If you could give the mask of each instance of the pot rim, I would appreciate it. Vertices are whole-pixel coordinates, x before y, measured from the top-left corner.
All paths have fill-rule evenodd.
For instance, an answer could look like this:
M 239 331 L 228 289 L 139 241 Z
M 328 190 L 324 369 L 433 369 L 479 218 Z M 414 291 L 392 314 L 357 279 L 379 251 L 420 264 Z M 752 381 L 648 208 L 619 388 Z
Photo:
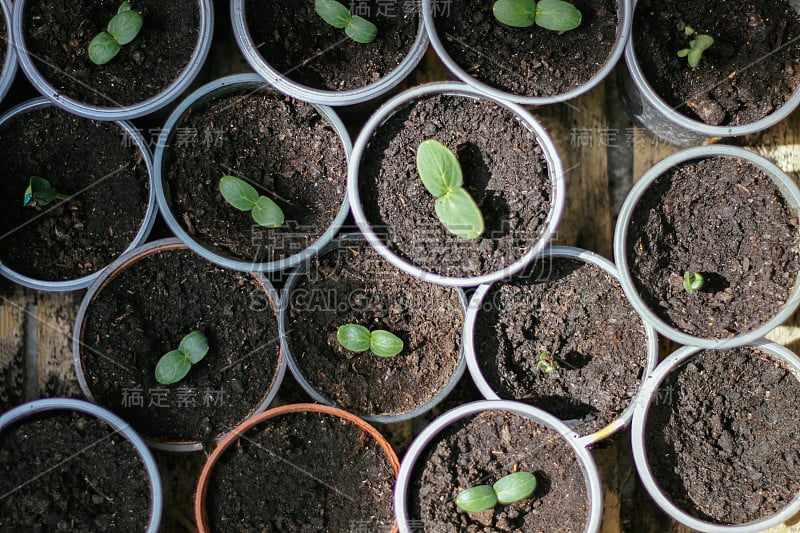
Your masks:
M 16 48 L 13 40 L 11 28 L 12 28 L 12 16 L 13 8 L 11 0 L 0 0 L 0 8 L 5 21 L 6 29 L 6 57 L 0 71 L 0 102 L 6 96 L 15 78 L 18 64 Z

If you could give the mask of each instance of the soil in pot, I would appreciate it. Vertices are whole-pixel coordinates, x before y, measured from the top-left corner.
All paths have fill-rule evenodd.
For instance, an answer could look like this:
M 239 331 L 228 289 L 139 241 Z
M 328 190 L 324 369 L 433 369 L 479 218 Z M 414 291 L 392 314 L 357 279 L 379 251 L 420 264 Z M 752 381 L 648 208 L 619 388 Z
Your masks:
M 489 411 L 456 422 L 443 431 L 420 458 L 409 491 L 409 520 L 421 521 L 427 532 L 533 532 L 540 531 L 573 533 L 584 530 L 589 512 L 589 502 L 583 473 L 577 457 L 559 433 L 522 416 L 502 411 Z M 532 497 L 479 513 L 467 513 L 456 507 L 455 500 L 460 492 L 475 485 L 490 484 L 515 471 L 525 471 L 536 475 L 537 487 Z
M 278 326 L 274 311 L 261 284 L 251 275 L 221 269 L 186 250 L 173 248 L 150 254 L 122 270 L 96 295 L 87 309 L 83 329 L 82 365 L 89 388 L 97 402 L 116 412 L 145 437 L 159 441 L 208 441 L 238 424 L 260 405 L 275 379 L 279 358 Z M 202 331 L 209 340 L 210 350 L 203 360 L 193 366 L 185 379 L 173 385 L 162 385 L 154 378 L 155 367 L 162 355 L 177 348 L 183 336 L 194 330 Z
M 501 398 L 524 401 L 546 410 L 565 420 L 574 421 L 573 430 L 583 435 L 595 432 L 608 425 L 628 407 L 639 388 L 647 363 L 647 334 L 642 322 L 628 302 L 618 281 L 598 266 L 564 257 L 550 257 L 537 261 L 527 275 L 494 286 L 484 299 L 484 305 L 476 320 L 475 344 L 482 373 Z M 540 364 L 540 355 L 547 352 L 545 364 Z
M 553 191 L 544 154 L 533 133 L 510 111 L 490 101 L 456 96 L 439 95 L 420 99 L 399 110 L 376 130 L 361 162 L 359 177 L 360 195 L 366 217 L 375 231 L 380 234 L 394 252 L 427 271 L 446 276 L 476 276 L 500 270 L 514 263 L 527 253 L 544 231 L 552 203 Z M 475 240 L 462 239 L 447 231 L 436 216 L 433 197 L 424 187 L 416 169 L 416 147 L 427 138 L 436 138 L 457 155 L 464 174 L 464 186 L 478 204 L 485 221 L 485 233 Z
M 392 493 L 395 478 L 390 461 L 375 440 L 362 429 L 339 417 L 321 413 L 302 412 L 285 414 L 260 423 L 248 431 L 220 457 L 211 474 L 206 502 L 210 531 L 313 531 L 326 532 L 363 531 L 387 532 L 393 524 Z
M 800 429 L 797 402 L 800 392 L 798 378 L 786 365 L 767 353 L 749 346 L 722 351 L 704 351 L 670 374 L 660 386 L 655 400 L 649 409 L 645 436 L 648 460 L 659 485 L 672 502 L 697 518 L 722 524 L 739 524 L 775 514 L 800 493 L 800 445 L 797 439 Z
M 298 277 L 288 301 L 287 340 L 293 358 L 312 387 L 340 407 L 362 415 L 391 415 L 410 411 L 427 403 L 447 385 L 458 367 L 463 309 L 456 289 L 430 285 L 410 277 L 383 260 L 364 240 L 342 241 L 341 247 L 311 262 L 305 274 Z M 371 330 L 384 329 L 400 337 L 404 343 L 403 352 L 393 357 L 378 357 L 369 351 L 357 353 L 345 349 L 337 342 L 337 328 L 348 323 L 360 324 Z
M 336 91 L 355 89 L 377 82 L 397 67 L 410 51 L 419 30 L 419 3 L 400 0 L 362 0 L 342 3 L 350 8 L 352 14 L 362 16 L 378 27 L 376 40 L 366 44 L 358 43 L 347 37 L 343 30 L 329 25 L 316 13 L 313 1 L 277 0 L 268 2 L 247 0 L 245 5 L 247 25 L 253 41 L 266 62 L 283 75 L 298 83 L 318 89 Z
M 104 107 L 117 107 L 135 104 L 156 96 L 175 80 L 187 66 L 197 43 L 200 21 L 200 13 L 197 0 L 178 0 L 167 2 L 159 0 L 133 0 L 129 2 L 134 10 L 141 13 L 144 21 L 141 31 L 133 41 L 123 46 L 117 56 L 104 65 L 96 65 L 88 57 L 88 45 L 97 34 L 105 30 L 109 22 L 117 12 L 122 0 L 77 0 L 67 3 L 56 0 L 28 0 L 25 6 L 23 29 L 28 52 L 37 69 L 50 84 L 63 94 L 81 102 Z
M 800 267 L 797 212 L 790 208 L 777 186 L 764 172 L 751 163 L 734 157 L 710 157 L 681 164 L 657 178 L 635 208 L 631 218 L 627 243 L 630 274 L 643 300 L 662 320 L 688 334 L 706 338 L 726 338 L 752 331 L 773 317 L 785 303 L 795 287 Z M 683 286 L 685 272 L 699 272 L 706 278 L 702 290 L 690 294 Z
M 165 166 L 174 216 L 189 234 L 223 254 L 256 262 L 276 261 L 302 251 L 320 237 L 333 222 L 343 202 L 346 188 L 346 152 L 337 133 L 312 105 L 269 92 L 249 91 L 229 95 L 204 105 L 193 106 L 179 123 Z M 272 229 L 256 226 L 250 213 L 236 210 L 224 200 L 219 191 L 219 179 L 226 174 L 235 175 L 256 187 L 259 193 L 273 199 L 283 210 L 286 222 L 282 227 Z
M 493 16 L 493 2 L 484 0 L 462 0 L 451 5 L 434 7 L 436 31 L 446 51 L 455 62 L 471 76 L 489 85 L 514 94 L 537 97 L 543 97 L 562 94 L 580 87 L 604 67 L 615 43 L 617 34 L 617 0 L 569 0 L 583 14 L 580 27 L 561 34 L 534 25 L 528 28 L 514 28 L 501 23 Z
M 8 45 L 8 30 L 5 17 L 0 12 L 0 71 L 5 64 Z
M 705 0 L 691 3 L 680 0 L 640 0 L 636 8 L 633 27 L 633 41 L 639 63 L 649 84 L 672 107 L 689 117 L 714 126 L 735 126 L 755 122 L 775 111 L 789 99 L 800 83 L 800 17 L 787 0 Z M 687 25 L 698 33 L 710 35 L 714 40 L 713 45 L 703 52 L 698 68 L 690 68 L 686 58 L 678 57 L 677 52 L 688 47 L 694 36 L 688 37 L 685 31 Z
M 148 525 L 151 503 L 148 476 L 133 446 L 121 435 L 103 421 L 81 413 L 62 411 L 43 413 L 19 421 L 0 433 L 0 526 L 4 531 L 68 531 L 85 532 L 144 531 Z
M 0 234 L 2 238 L 2 260 L 5 265 L 21 274 L 40 280 L 59 281 L 79 278 L 93 273 L 104 267 L 129 247 L 144 221 L 148 203 L 149 185 L 146 162 L 129 135 L 116 123 L 93 121 L 76 117 L 50 105 L 24 113 L 6 123 L 0 134 L 0 154 L 5 182 L 5 193 L 0 198 Z M 32 175 L 44 178 L 61 193 L 71 195 L 71 199 L 66 201 L 57 200 L 45 206 L 23 205 L 23 199 Z

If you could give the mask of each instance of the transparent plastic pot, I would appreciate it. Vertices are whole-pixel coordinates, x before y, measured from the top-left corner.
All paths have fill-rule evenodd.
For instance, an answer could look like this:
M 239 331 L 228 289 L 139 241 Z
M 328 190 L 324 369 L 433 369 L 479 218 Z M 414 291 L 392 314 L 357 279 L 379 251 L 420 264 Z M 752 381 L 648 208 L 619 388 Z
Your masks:
M 269 90 L 273 88 L 256 74 L 236 74 L 212 81 L 196 90 L 180 103 L 170 116 L 160 134 L 154 157 L 155 174 L 154 181 L 155 194 L 162 214 L 172 232 L 197 254 L 214 263 L 229 269 L 248 272 L 271 272 L 291 268 L 305 261 L 316 254 L 328 243 L 340 229 L 350 210 L 347 194 L 343 195 L 342 203 L 332 223 L 320 237 L 305 249 L 279 260 L 268 262 L 256 262 L 224 255 L 208 244 L 200 241 L 188 233 L 172 211 L 166 168 L 169 152 L 184 116 L 187 112 L 209 102 L 243 90 Z M 341 141 L 347 160 L 351 157 L 352 145 L 350 137 L 345 126 L 334 110 L 329 107 L 313 104 L 316 110 L 336 132 Z
M 7 40 L 4 44 L 6 48 L 6 55 L 4 63 L 0 68 L 0 102 L 6 96 L 15 78 L 17 70 L 17 53 L 12 34 L 12 16 L 13 8 L 11 0 L 0 0 L 0 6 L 5 24 Z
M 646 381 L 634 411 L 631 428 L 631 442 L 635 467 L 645 489 L 658 506 L 673 519 L 694 530 L 712 533 L 757 533 L 779 525 L 800 513 L 800 492 L 781 510 L 770 516 L 743 524 L 731 525 L 724 525 L 702 520 L 689 514 L 674 504 L 661 489 L 648 462 L 645 440 L 645 433 L 649 411 L 653 402 L 658 400 L 660 386 L 669 375 L 703 350 L 698 347 L 681 347 L 661 362 L 654 372 Z M 753 340 L 749 345 L 765 352 L 786 364 L 796 379 L 800 380 L 800 360 L 793 352 L 782 346 L 765 339 Z
M 147 168 L 148 180 L 147 186 L 148 194 L 147 208 L 141 225 L 135 236 L 123 253 L 131 250 L 146 240 L 155 222 L 157 211 L 156 197 L 153 185 L 153 162 L 149 147 L 142 135 L 132 124 L 126 121 L 116 121 L 117 125 L 124 130 L 125 134 L 137 147 Z M 92 284 L 103 272 L 107 266 L 100 268 L 91 274 L 75 279 L 60 281 L 42 280 L 34 278 L 13 270 L 0 262 L 0 274 L 14 282 L 29 288 L 44 291 L 59 292 L 77 290 L 85 288 Z M 19 104 L 0 116 L 0 131 L 4 128 L 6 123 L 19 117 L 28 112 L 54 105 L 42 96 Z
M 194 49 L 188 63 L 178 76 L 158 94 L 135 104 L 110 107 L 95 105 L 83 102 L 62 93 L 37 69 L 27 49 L 25 40 L 24 17 L 27 2 L 31 3 L 37 0 L 16 0 L 14 3 L 12 32 L 14 43 L 18 51 L 19 63 L 23 71 L 36 90 L 55 104 L 69 112 L 83 117 L 102 121 L 132 119 L 153 113 L 163 108 L 183 93 L 200 72 L 211 46 L 214 22 L 214 8 L 211 0 L 198 0 L 199 21 L 198 36 Z
M 462 343 L 465 350 L 468 370 L 481 395 L 488 400 L 517 400 L 513 398 L 501 398 L 482 372 L 476 347 L 475 336 L 476 322 L 484 304 L 485 298 L 493 286 L 486 283 L 477 288 L 470 301 L 464 327 Z M 581 436 L 578 440 L 580 445 L 589 447 L 607 438 L 628 425 L 633 415 L 633 410 L 643 385 L 658 363 L 658 339 L 655 329 L 647 323 L 643 323 L 646 335 L 646 363 L 638 390 L 628 407 L 611 422 L 593 433 Z M 618 281 L 619 276 L 615 265 L 603 257 L 590 251 L 566 246 L 555 246 L 544 251 L 539 258 L 560 257 L 572 259 L 593 265 L 601 269 Z M 572 421 L 563 421 L 568 427 Z
M 406 56 L 396 68 L 375 82 L 359 88 L 340 91 L 334 91 L 314 88 L 292 80 L 266 61 L 259 51 L 249 31 L 245 11 L 246 0 L 231 0 L 231 16 L 236 41 L 246 60 L 259 75 L 279 91 L 297 99 L 317 104 L 332 106 L 348 106 L 373 100 L 383 95 L 396 86 L 411 73 L 423 57 L 428 46 L 428 37 L 420 14 L 419 27 L 415 40 Z
M 689 148 L 669 156 L 654 165 L 636 183 L 626 198 L 620 211 L 614 233 L 614 255 L 619 273 L 619 278 L 628 300 L 645 322 L 651 325 L 661 334 L 683 345 L 712 349 L 728 348 L 749 343 L 764 336 L 789 318 L 800 304 L 800 275 L 786 302 L 776 314 L 759 327 L 732 337 L 720 339 L 698 337 L 687 333 L 669 324 L 656 314 L 646 303 L 636 287 L 628 264 L 628 235 L 634 210 L 656 179 L 667 171 L 688 161 L 718 156 L 739 158 L 750 162 L 770 177 L 785 199 L 789 207 L 800 217 L 800 191 L 793 181 L 773 163 L 765 158 L 742 148 L 725 145 L 711 145 Z
M 73 411 L 83 413 L 94 417 L 106 423 L 129 442 L 133 447 L 142 463 L 148 478 L 149 491 L 151 502 L 151 508 L 147 528 L 147 533 L 156 533 L 159 529 L 163 506 L 163 490 L 159 470 L 152 454 L 145 443 L 129 424 L 113 413 L 102 407 L 82 400 L 65 398 L 49 398 L 32 401 L 14 408 L 0 416 L 0 432 L 14 424 L 27 418 L 44 412 L 61 411 Z
M 486 411 L 504 411 L 524 417 L 559 433 L 568 449 L 577 456 L 584 477 L 589 505 L 589 513 L 583 533 L 594 533 L 600 530 L 603 511 L 603 490 L 596 464 L 589 450 L 579 442 L 579 436 L 573 432 L 562 422 L 555 417 L 533 406 L 508 400 L 484 400 L 461 405 L 443 414 L 427 426 L 412 442 L 401 462 L 394 495 L 394 507 L 400 533 L 413 533 L 418 530 L 410 528 L 408 513 L 408 494 L 417 462 L 430 444 L 450 425 L 462 419 L 474 416 Z

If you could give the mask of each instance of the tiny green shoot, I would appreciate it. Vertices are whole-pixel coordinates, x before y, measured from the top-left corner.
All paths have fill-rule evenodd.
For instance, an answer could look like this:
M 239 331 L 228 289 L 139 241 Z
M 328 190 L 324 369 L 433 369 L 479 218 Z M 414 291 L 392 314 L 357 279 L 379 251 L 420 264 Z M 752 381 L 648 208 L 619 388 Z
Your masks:
M 23 206 L 29 206 L 34 207 L 41 206 L 45 206 L 55 200 L 66 200 L 70 199 L 70 195 L 61 194 L 52 186 L 48 180 L 37 176 L 31 176 L 29 180 L 29 184 L 25 191 L 23 199 Z
M 433 138 L 420 143 L 417 150 L 417 169 L 424 186 L 435 198 L 435 211 L 440 221 L 448 231 L 463 239 L 475 239 L 484 233 L 484 221 L 481 211 L 472 197 L 463 187 L 463 176 L 461 167 L 455 155 L 441 143 Z
M 547 351 L 543 351 L 540 355 L 535 368 L 538 370 L 548 374 L 555 370 L 559 368 L 559 364 L 556 360 L 554 356 Z
M 686 36 L 690 36 L 697 35 L 689 43 L 689 48 L 682 49 L 677 52 L 678 57 L 687 57 L 688 64 L 693 68 L 697 67 L 702 57 L 703 52 L 712 46 L 715 40 L 710 35 L 704 34 L 696 34 L 696 31 L 691 27 L 687 25 L 684 31 Z
M 326 22 L 336 28 L 343 28 L 347 36 L 354 41 L 364 44 L 372 43 L 377 35 L 377 27 L 368 20 L 360 16 L 352 15 L 346 6 L 335 0 L 315 0 L 315 12 Z
M 173 350 L 163 355 L 158 362 L 155 369 L 155 377 L 158 382 L 165 385 L 173 384 L 183 379 L 188 373 L 193 365 L 197 363 L 204 358 L 209 350 L 209 345 L 208 340 L 202 332 L 195 330 L 185 336 L 181 341 L 177 350 Z
M 271 199 L 258 193 L 255 188 L 245 181 L 235 176 L 225 175 L 219 180 L 219 190 L 225 201 L 238 210 L 249 212 L 256 223 L 262 226 L 270 228 L 276 228 L 284 225 L 284 214 L 280 207 Z
M 577 28 L 582 22 L 582 13 L 570 3 L 562 0 L 541 0 L 537 3 L 533 0 L 497 0 L 493 5 L 493 14 L 498 21 L 506 25 L 514 27 L 529 27 L 534 24 L 546 29 L 562 33 Z
M 366 327 L 356 324 L 346 324 L 339 327 L 337 331 L 337 340 L 342 347 L 350 351 L 359 353 L 364 351 L 371 350 L 374 355 L 381 357 L 393 357 L 400 353 L 404 346 L 403 342 L 400 338 L 388 331 L 384 330 L 375 330 L 371 332 Z
M 458 494 L 456 501 L 457 506 L 467 512 L 480 512 L 494 507 L 498 504 L 507 505 L 530 497 L 535 491 L 537 483 L 535 475 L 531 473 L 520 471 L 503 477 L 491 486 L 485 485 L 479 485 L 465 490 Z
M 100 33 L 93 38 L 88 47 L 88 54 L 91 61 L 98 65 L 106 64 L 118 54 L 122 46 L 127 44 L 134 40 L 141 30 L 143 23 L 143 19 L 140 13 L 134 11 L 128 2 L 124 0 L 118 9 L 117 13 L 108 24 L 106 31 Z
M 705 283 L 705 279 L 703 275 L 699 272 L 688 272 L 688 271 L 684 273 L 683 282 L 683 286 L 687 293 L 692 294 L 702 289 Z

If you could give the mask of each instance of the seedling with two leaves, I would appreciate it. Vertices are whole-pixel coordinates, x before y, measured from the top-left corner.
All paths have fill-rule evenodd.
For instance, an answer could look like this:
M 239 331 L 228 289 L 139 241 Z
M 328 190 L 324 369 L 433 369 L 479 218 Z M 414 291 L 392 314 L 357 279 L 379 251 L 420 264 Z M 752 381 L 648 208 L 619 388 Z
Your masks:
M 691 295 L 700 290 L 704 287 L 705 283 L 705 279 L 702 273 L 698 272 L 690 272 L 688 271 L 684 273 L 683 282 L 683 286 L 687 293 Z
M 497 504 L 506 505 L 528 498 L 535 492 L 537 481 L 533 473 L 521 471 L 506 475 L 492 485 L 479 485 L 465 490 L 458 494 L 455 502 L 458 507 L 467 512 L 479 512 L 494 508 Z
M 511 27 L 529 27 L 535 24 L 540 27 L 562 33 L 577 28 L 582 23 L 582 15 L 580 11 L 568 2 L 561 0 L 541 0 L 537 3 L 533 0 L 497 0 L 493 5 L 493 14 L 498 21 Z
M 337 340 L 341 346 L 350 351 L 360 353 L 369 350 L 374 354 L 380 357 L 393 357 L 400 353 L 404 346 L 403 342 L 400 338 L 388 331 L 384 330 L 377 330 L 371 331 L 366 327 L 356 324 L 346 324 L 339 327 L 337 331 Z
M 547 351 L 543 351 L 540 355 L 535 368 L 539 371 L 549 374 L 555 370 L 557 370 L 560 366 L 554 355 L 552 355 Z
M 689 48 L 682 49 L 677 52 L 678 57 L 686 57 L 689 65 L 693 68 L 697 67 L 702 57 L 703 52 L 712 46 L 715 40 L 710 35 L 704 34 L 696 34 L 696 32 L 691 26 L 685 26 L 685 32 L 686 36 L 697 35 L 694 39 L 690 41 Z
M 25 191 L 23 199 L 23 206 L 38 207 L 47 205 L 55 200 L 69 200 L 71 196 L 59 193 L 46 179 L 36 176 L 31 176 L 29 180 L 29 184 Z
M 143 25 L 143 19 L 140 13 L 134 11 L 128 2 L 124 1 L 119 7 L 116 15 L 112 18 L 107 27 L 107 31 L 102 32 L 94 37 L 88 47 L 88 54 L 91 61 L 98 65 L 106 64 L 120 52 L 122 46 L 128 44 L 136 38 Z
M 284 214 L 280 207 L 271 199 L 258 193 L 255 188 L 245 181 L 232 175 L 224 175 L 219 182 L 219 190 L 225 200 L 233 207 L 241 211 L 250 212 L 252 217 L 257 224 L 270 228 L 276 228 L 284 225 Z
M 335 0 L 315 0 L 315 11 L 323 20 L 332 26 L 338 28 L 344 28 L 345 34 L 351 39 L 359 43 L 366 44 L 371 43 L 377 36 L 377 27 L 372 23 L 363 17 L 351 14 L 349 8 Z
M 173 350 L 163 355 L 158 362 L 155 369 L 155 377 L 158 382 L 165 385 L 173 384 L 181 380 L 187 375 L 191 368 L 205 357 L 209 350 L 209 343 L 207 338 L 202 332 L 195 330 L 185 336 L 181 341 L 177 350 Z

